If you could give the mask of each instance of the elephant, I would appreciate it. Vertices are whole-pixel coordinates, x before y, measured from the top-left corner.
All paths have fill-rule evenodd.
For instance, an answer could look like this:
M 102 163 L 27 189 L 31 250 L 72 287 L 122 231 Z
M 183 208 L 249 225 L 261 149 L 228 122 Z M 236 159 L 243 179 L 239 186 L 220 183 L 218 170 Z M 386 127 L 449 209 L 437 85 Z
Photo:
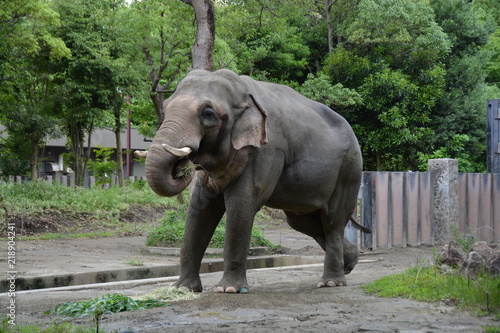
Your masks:
M 317 287 L 346 286 L 345 274 L 351 271 L 358 259 L 358 249 L 353 243 L 344 260 L 344 229 L 355 207 L 362 175 L 362 157 L 357 139 L 351 127 L 343 117 L 325 105 L 309 99 L 287 86 L 255 80 L 247 76 L 240 76 L 227 68 L 212 72 L 194 69 L 180 81 L 172 95 L 164 103 L 165 117 L 153 140 L 146 157 L 146 175 L 149 186 L 160 196 L 176 196 L 193 181 L 180 257 L 181 273 L 175 285 L 200 293 L 203 289 L 199 271 L 204 253 L 221 218 L 226 214 L 226 225 L 224 249 L 224 269 L 221 281 L 214 288 L 217 293 L 245 293 L 249 291 L 246 273 L 246 265 L 254 216 L 264 206 L 283 210 L 289 225 L 294 229 L 315 239 L 325 252 L 323 272 Z

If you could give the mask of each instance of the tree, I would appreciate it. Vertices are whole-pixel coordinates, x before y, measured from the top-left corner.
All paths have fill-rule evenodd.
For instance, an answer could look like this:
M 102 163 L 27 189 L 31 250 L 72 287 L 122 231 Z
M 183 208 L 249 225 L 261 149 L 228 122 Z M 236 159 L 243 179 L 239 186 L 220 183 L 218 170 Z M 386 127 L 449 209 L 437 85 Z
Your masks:
M 148 124 L 142 129 L 150 135 L 149 124 L 155 129 L 163 123 L 164 113 L 163 104 L 166 94 L 172 92 L 180 76 L 186 72 L 189 65 L 189 50 L 193 40 L 191 36 L 194 32 L 190 20 L 192 13 L 188 6 L 183 6 L 177 1 L 165 1 L 158 3 L 154 0 L 145 0 L 132 3 L 129 17 L 126 22 L 130 26 L 135 27 L 131 37 L 136 43 L 136 48 L 141 50 L 143 55 L 143 63 L 138 65 L 142 70 L 141 78 L 149 84 L 149 98 L 152 102 L 156 116 L 156 121 L 152 121 L 148 115 L 149 108 L 145 102 L 145 97 L 139 91 L 131 98 L 140 105 L 132 106 L 134 117 L 139 117 L 141 125 Z
M 436 21 L 448 36 L 452 44 L 451 52 L 442 60 L 446 69 L 446 82 L 445 91 L 433 111 L 430 124 L 435 133 L 429 146 L 434 150 L 445 148 L 451 158 L 457 157 L 458 152 L 454 151 L 452 138 L 459 134 L 467 136 L 469 140 L 464 143 L 465 150 L 475 152 L 470 157 L 472 167 L 467 171 L 484 171 L 486 159 L 486 102 L 488 98 L 485 93 L 487 69 L 491 54 L 485 48 L 489 40 L 489 36 L 496 30 L 492 21 L 481 19 L 478 10 L 471 2 L 463 0 L 432 0 L 431 4 L 436 16 Z
M 400 1 L 392 0 L 361 0 L 352 15 L 352 20 L 345 28 L 345 42 L 336 47 L 326 60 L 324 70 L 334 82 L 343 84 L 346 88 L 353 89 L 361 96 L 363 103 L 356 106 L 353 112 L 340 111 L 352 124 L 361 144 L 366 168 L 393 170 L 417 169 L 416 152 L 426 148 L 426 139 L 432 132 L 429 128 L 430 116 L 433 107 L 443 92 L 445 70 L 439 62 L 449 51 L 450 44 L 446 36 L 434 20 L 432 8 L 421 1 L 409 0 Z
M 55 136 L 57 133 L 57 120 L 51 115 L 50 110 L 56 97 L 54 93 L 53 84 L 50 74 L 44 66 L 39 66 L 44 63 L 42 55 L 37 60 L 33 59 L 27 59 L 22 69 L 18 67 L 19 72 L 15 83 L 12 83 L 14 87 L 8 98 L 4 99 L 3 115 L 1 120 L 8 132 L 8 136 L 5 140 L 9 143 L 18 142 L 11 147 L 15 149 L 6 155 L 16 155 L 18 160 L 28 159 L 30 168 L 29 177 L 33 180 L 38 179 L 39 173 L 41 151 L 45 144 L 47 136 Z
M 201 69 L 209 71 L 213 71 L 213 55 L 215 39 L 215 19 L 214 8 L 211 0 L 180 0 L 183 2 L 193 7 L 196 21 L 196 38 L 191 53 L 192 57 L 193 69 Z
M 70 57 L 70 52 L 62 40 L 51 34 L 50 30 L 59 25 L 59 16 L 46 1 L 32 1 L 28 3 L 24 1 L 9 0 L 3 2 L 0 14 L 0 75 L 1 79 L 0 90 L 0 100 L 3 106 L 3 111 L 0 117 L 0 121 L 6 128 L 8 135 L 4 140 L 1 155 L 2 160 L 1 164 L 3 173 L 18 174 L 25 171 L 22 166 L 28 164 L 23 161 L 29 161 L 30 170 L 29 175 L 34 181 L 38 178 L 40 161 L 40 152 L 45 143 L 46 135 L 53 135 L 56 131 L 56 122 L 49 112 L 55 98 L 54 85 L 54 75 L 50 66 L 53 60 Z
M 333 32 L 332 16 L 331 11 L 332 13 L 332 6 L 339 0 L 326 0 L 322 1 L 318 0 L 315 2 L 324 6 L 324 11 L 327 28 L 328 48 L 328 53 L 332 52 L 334 47 Z
M 496 31 L 490 35 L 489 43 L 483 46 L 484 51 L 488 52 L 491 56 L 486 68 L 487 72 L 486 80 L 489 85 L 487 98 L 490 99 L 496 96 L 500 96 L 500 2 L 493 0 L 475 0 L 473 4 L 478 16 L 481 20 L 486 22 L 491 21 L 495 23 L 496 27 Z
M 310 2 L 286 0 L 279 2 L 268 0 L 246 0 L 244 1 L 228 1 L 217 7 L 217 35 L 228 44 L 235 57 L 235 66 L 241 74 L 250 75 L 258 79 L 286 83 L 296 87 L 298 81 L 303 82 L 307 76 L 307 67 L 310 51 L 303 38 L 301 29 L 306 27 L 308 21 L 304 19 L 304 12 L 296 10 L 298 5 L 309 15 Z
M 124 46 L 127 40 L 124 32 L 125 26 L 120 29 L 116 22 L 116 17 L 125 4 L 121 1 L 109 0 L 95 0 L 89 1 L 77 0 L 70 2 L 58 0 L 55 3 L 63 18 L 63 28 L 58 30 L 61 37 L 71 49 L 74 57 L 66 61 L 61 61 L 58 65 L 59 72 L 65 74 L 61 78 L 60 98 L 58 105 L 58 115 L 69 139 L 72 152 L 71 166 L 75 173 L 75 184 L 83 185 L 85 168 L 90 156 L 91 134 L 95 128 L 111 125 L 117 138 L 118 153 L 118 160 L 122 156 L 119 138 L 122 126 L 121 119 L 122 106 L 126 97 L 126 92 L 135 84 L 133 78 L 138 76 L 128 60 L 123 53 Z M 123 163 L 119 163 L 119 179 L 123 179 Z M 88 137 L 88 146 L 85 150 L 84 137 Z

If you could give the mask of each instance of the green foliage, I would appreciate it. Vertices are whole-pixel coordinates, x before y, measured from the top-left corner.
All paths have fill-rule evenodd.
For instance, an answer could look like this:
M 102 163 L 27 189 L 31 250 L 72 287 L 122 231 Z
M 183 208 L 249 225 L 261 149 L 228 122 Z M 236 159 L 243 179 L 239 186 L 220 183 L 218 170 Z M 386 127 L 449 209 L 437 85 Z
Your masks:
M 30 149 L 29 142 L 26 141 L 24 137 L 10 135 L 5 138 L 0 138 L 0 177 L 5 180 L 12 175 L 21 175 L 19 176 L 29 175 L 30 170 L 29 159 L 29 155 Z
M 334 109 L 351 107 L 355 105 L 361 104 L 362 100 L 361 96 L 354 90 L 345 87 L 340 83 L 332 85 L 327 75 L 321 73 L 315 77 L 313 74 L 308 74 L 307 79 L 298 89 L 300 93 L 309 98 L 329 106 Z
M 253 76 L 257 78 L 275 82 L 294 81 L 303 77 L 310 51 L 302 37 L 302 29 L 291 23 L 302 13 L 295 10 L 296 1 L 287 0 L 283 2 L 246 0 L 243 7 L 240 2 L 230 2 L 222 6 L 217 7 L 217 35 L 226 42 L 235 56 L 235 65 L 241 73 Z
M 447 146 L 441 147 L 429 154 L 418 152 L 417 154 L 419 162 L 419 171 L 426 172 L 428 169 L 428 160 L 431 159 L 450 158 L 454 158 L 458 160 L 459 172 L 475 172 L 485 167 L 481 164 L 474 164 L 474 160 L 466 148 L 466 144 L 470 139 L 468 135 L 455 134 L 454 136 L 446 140 Z
M 55 314 L 69 318 L 95 316 L 100 316 L 104 314 L 111 314 L 120 312 L 145 309 L 157 307 L 162 307 L 168 305 L 165 302 L 157 300 L 136 300 L 116 293 L 114 294 L 109 294 L 86 301 L 71 302 L 62 303 L 46 313 Z
M 451 225 L 451 229 L 453 236 L 453 242 L 457 243 L 462 251 L 464 253 L 468 253 L 471 249 L 473 245 L 475 242 L 473 235 L 470 229 L 468 229 L 466 234 L 461 234 L 457 227 L 453 225 L 452 227 Z
M 51 65 L 57 60 L 71 56 L 70 51 L 61 39 L 54 36 L 51 31 L 60 24 L 59 15 L 49 2 L 34 0 L 28 4 L 23 1 L 10 0 L 2 2 L 0 12 L 0 57 L 2 63 L 0 67 L 0 102 L 2 106 L 2 112 L 0 116 L 0 124 L 5 125 L 7 137 L 2 140 L 4 144 L 1 150 L 0 173 L 14 175 L 24 175 L 36 180 L 40 161 L 40 154 L 47 136 L 54 136 L 57 132 L 57 121 L 50 113 L 56 97 L 54 86 L 55 75 Z M 31 170 L 27 169 L 28 164 Z
M 192 7 L 179 1 L 166 1 L 145 0 L 141 1 L 133 1 L 123 15 L 122 23 L 128 27 L 127 38 L 132 44 L 131 50 L 139 51 L 134 60 L 134 66 L 138 71 L 137 78 L 143 81 L 144 86 L 135 88 L 131 96 L 130 110 L 132 123 L 138 126 L 139 133 L 152 138 L 156 131 L 162 107 L 163 100 L 168 97 L 167 91 L 173 91 L 178 81 L 186 74 L 191 63 L 190 58 L 190 50 L 193 44 L 195 33 L 195 26 L 193 22 L 193 11 Z M 216 52 L 225 46 L 216 42 Z M 226 64 L 221 55 L 213 58 Z
M 432 8 L 426 3 L 408 0 L 403 1 L 387 0 L 379 1 L 361 0 L 344 30 L 348 37 L 345 43 L 337 46 L 326 60 L 324 70 L 333 82 L 339 82 L 358 93 L 363 102 L 356 105 L 354 112 L 341 112 L 353 126 L 360 142 L 363 152 L 365 169 L 388 170 L 416 170 L 417 162 L 414 156 L 428 146 L 426 142 L 432 134 L 429 124 L 432 109 L 443 93 L 445 69 L 438 61 L 449 52 L 450 44 L 447 37 L 433 19 Z
M 417 170 L 423 157 L 444 155 L 461 160 L 461 170 L 484 171 L 486 150 L 485 101 L 497 97 L 500 90 L 500 2 L 493 0 L 384 0 L 334 1 L 331 10 L 334 49 L 329 55 L 325 4 L 321 1 L 301 0 L 240 0 L 236 1 L 215 1 L 217 35 L 214 53 L 214 68 L 225 67 L 259 79 L 288 84 L 310 97 L 334 107 L 353 125 L 362 147 L 365 169 Z M 40 162 L 37 158 L 47 135 L 54 135 L 58 126 L 71 140 L 72 168 L 78 176 L 77 184 L 81 185 L 87 156 L 83 144 L 85 135 L 105 126 L 117 128 L 123 124 L 124 99 L 129 95 L 132 124 L 145 136 L 154 136 L 158 119 L 155 113 L 188 69 L 195 32 L 192 7 L 177 0 L 159 2 L 152 0 L 126 2 L 121 0 L 28 1 L 6 0 L 0 10 L 0 99 L 3 106 L 0 123 L 7 127 L 8 136 L 0 145 L 0 173 L 32 176 Z M 457 150 L 453 138 L 467 135 L 461 150 Z
M 489 313 L 496 315 L 500 315 L 500 293 L 498 293 L 498 288 L 500 281 L 500 277 L 487 274 L 482 274 L 475 280 L 465 277 L 458 273 L 446 274 L 442 272 L 435 266 L 426 267 L 419 266 L 410 269 L 403 273 L 387 276 L 363 287 L 367 292 L 375 294 L 381 297 L 402 297 L 421 301 L 434 302 L 442 302 L 455 305 L 461 308 L 469 310 L 478 315 Z
M 175 204 L 175 199 L 169 199 L 158 196 L 148 187 L 140 188 L 132 188 L 126 187 L 122 188 L 116 187 L 112 187 L 108 189 L 100 189 L 96 188 L 91 190 L 79 187 L 69 187 L 54 183 L 55 184 L 42 180 L 29 182 L 12 184 L 0 183 L 0 197 L 3 198 L 2 205 L 8 213 L 22 213 L 27 215 L 48 210 L 58 210 L 67 212 L 100 214 L 104 217 L 108 215 L 129 209 L 133 205 L 151 205 L 155 206 Z
M 435 134 L 429 146 L 438 148 L 444 145 L 447 149 L 446 153 L 453 158 L 460 158 L 461 151 L 453 151 L 452 146 L 454 142 L 448 140 L 458 134 L 466 135 L 470 138 L 464 145 L 464 151 L 473 152 L 467 159 L 470 165 L 469 171 L 483 172 L 485 168 L 486 154 L 486 101 L 496 96 L 486 96 L 485 83 L 487 72 L 486 68 L 489 63 L 491 54 L 487 49 L 489 36 L 495 29 L 492 21 L 483 19 L 481 14 L 471 2 L 460 0 L 435 0 L 430 2 L 434 10 L 437 22 L 448 36 L 453 45 L 451 51 L 442 61 L 446 67 L 446 71 L 444 93 L 433 109 L 431 126 Z
M 66 135 L 69 140 L 73 157 L 73 166 L 77 185 L 83 185 L 83 177 L 89 153 L 84 150 L 84 136 L 90 134 L 96 128 L 107 126 L 120 127 L 122 110 L 127 94 L 135 89 L 139 90 L 144 88 L 140 73 L 134 63 L 139 49 L 131 45 L 130 26 L 123 23 L 122 15 L 126 5 L 123 1 L 107 0 L 97 0 L 87 1 L 77 0 L 52 2 L 61 15 L 62 27 L 55 32 L 72 49 L 72 58 L 59 61 L 54 65 L 58 71 L 59 96 L 55 108 L 56 114 Z
M 133 266 L 143 266 L 144 264 L 143 260 L 140 258 L 132 258 L 125 263 L 125 264 Z
M 158 226 L 148 234 L 146 241 L 146 246 L 171 247 L 180 247 L 183 239 L 185 227 L 187 204 L 176 209 L 168 211 L 165 217 L 160 222 Z M 224 248 L 225 232 L 225 219 L 223 218 L 216 229 L 209 244 L 209 247 L 216 248 Z M 250 245 L 252 247 L 265 246 L 271 248 L 277 247 L 265 238 L 260 230 L 254 227 L 252 230 Z
M 450 42 L 439 26 L 434 20 L 432 9 L 427 2 L 407 0 L 361 0 L 357 6 L 355 18 L 347 28 L 348 43 L 353 45 L 363 54 L 367 55 L 373 63 L 383 61 L 393 68 L 403 68 L 409 71 L 430 66 L 448 52 L 450 48 Z
M 109 294 L 86 301 L 61 303 L 52 310 L 45 312 L 51 314 L 56 314 L 66 318 L 85 317 L 92 316 L 96 325 L 96 332 L 99 332 L 99 327 L 103 314 L 110 314 L 127 311 L 139 310 L 167 306 L 168 304 L 162 301 L 153 299 L 149 300 L 136 300 L 116 293 L 114 294 Z
M 75 326 L 74 324 L 66 322 L 55 322 L 48 326 L 43 328 L 37 325 L 20 325 L 16 323 L 16 325 L 11 325 L 8 323 L 9 317 L 2 318 L 0 324 L 0 332 L 3 333 L 95 333 L 95 328 L 91 328 L 82 326 Z
M 94 160 L 90 160 L 88 163 L 88 167 L 90 172 L 96 179 L 96 186 L 101 186 L 106 184 L 110 184 L 113 182 L 112 175 L 115 171 L 117 167 L 117 162 L 113 160 L 110 160 L 110 156 L 113 154 L 113 150 L 109 148 L 100 148 L 93 150 L 96 156 Z
M 158 222 L 162 223 L 149 233 L 146 239 L 146 245 L 149 246 L 168 247 L 173 246 L 180 246 L 183 237 L 185 224 L 186 214 L 186 205 L 180 208 L 175 210 L 171 210 L 167 212 L 165 217 Z

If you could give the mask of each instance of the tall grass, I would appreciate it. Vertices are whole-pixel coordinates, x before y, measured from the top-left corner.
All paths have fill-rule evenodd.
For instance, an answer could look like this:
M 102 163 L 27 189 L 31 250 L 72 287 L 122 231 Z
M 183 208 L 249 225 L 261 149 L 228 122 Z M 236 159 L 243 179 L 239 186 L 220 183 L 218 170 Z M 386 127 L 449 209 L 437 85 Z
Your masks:
M 112 187 L 108 189 L 94 188 L 89 190 L 81 187 L 68 187 L 55 183 L 51 183 L 43 181 L 38 181 L 15 184 L 0 183 L 0 208 L 3 208 L 7 213 L 14 214 L 22 213 L 27 215 L 43 211 L 47 209 L 80 213 L 104 211 L 111 213 L 127 210 L 132 205 L 141 204 L 154 206 L 167 205 L 174 207 L 178 205 L 175 198 L 166 198 L 158 196 L 146 185 L 140 183 L 125 187 Z
M 164 218 L 160 220 L 160 224 L 150 231 L 145 242 L 147 246 L 170 247 L 180 247 L 184 236 L 186 217 L 187 204 L 176 209 L 171 210 L 167 212 Z M 266 239 L 259 228 L 255 226 L 252 228 L 250 244 L 251 247 L 259 247 L 263 246 L 269 248 L 273 251 L 277 251 L 281 250 L 281 247 L 272 243 Z M 216 248 L 224 248 L 226 219 L 224 217 L 218 225 L 213 235 L 209 244 L 209 247 Z
M 400 297 L 430 302 L 442 302 L 462 308 L 471 311 L 477 315 L 482 315 L 490 313 L 500 319 L 500 277 L 491 275 L 486 273 L 482 274 L 477 278 L 473 279 L 463 275 L 458 272 L 449 272 L 445 273 L 437 267 L 433 266 L 426 267 L 420 266 L 409 269 L 403 273 L 387 276 L 363 287 L 367 292 L 376 294 L 381 297 Z

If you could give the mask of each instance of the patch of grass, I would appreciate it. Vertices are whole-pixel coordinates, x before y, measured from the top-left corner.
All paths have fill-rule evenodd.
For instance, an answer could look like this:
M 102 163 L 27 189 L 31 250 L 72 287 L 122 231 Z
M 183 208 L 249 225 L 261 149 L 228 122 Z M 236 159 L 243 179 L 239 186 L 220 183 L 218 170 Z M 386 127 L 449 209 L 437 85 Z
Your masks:
M 453 241 L 457 243 L 460 248 L 463 252 L 464 253 L 468 253 L 471 249 L 473 245 L 475 242 L 472 232 L 470 228 L 469 227 L 466 234 L 464 234 L 460 233 L 457 226 L 453 225 L 452 224 L 451 229 L 453 236 Z
M 119 187 L 115 186 L 108 189 L 102 189 L 98 188 L 88 189 L 80 187 L 68 187 L 56 183 L 52 183 L 42 180 L 13 184 L 0 182 L 0 204 L 5 211 L 9 214 L 25 214 L 27 215 L 43 211 L 48 209 L 79 213 L 86 212 L 93 213 L 100 212 L 115 213 L 126 210 L 132 205 L 136 204 L 160 205 L 171 204 L 176 205 L 175 199 L 161 197 L 157 195 L 147 186 L 137 186 Z
M 419 266 L 410 269 L 403 273 L 387 276 L 365 286 L 364 289 L 368 292 L 381 297 L 400 297 L 429 302 L 443 302 L 450 305 L 454 305 L 460 308 L 468 310 L 479 316 L 489 314 L 500 317 L 500 294 L 498 291 L 500 287 L 500 277 L 487 274 L 482 274 L 476 279 L 468 278 L 456 272 L 444 273 L 438 268 L 434 266 L 425 267 Z
M 176 247 L 180 246 L 184 232 L 187 205 L 185 205 L 177 209 L 168 211 L 163 219 L 159 220 L 160 224 L 149 233 L 146 239 L 146 246 L 171 247 Z
M 167 212 L 166 216 L 160 220 L 160 224 L 148 234 L 146 241 L 146 246 L 169 247 L 179 247 L 181 246 L 185 228 L 187 205 L 183 205 L 177 209 L 173 209 Z M 272 243 L 264 237 L 260 229 L 254 226 L 252 230 L 250 247 L 260 247 L 264 246 L 274 250 L 278 251 L 281 247 Z M 209 247 L 214 248 L 224 248 L 225 232 L 225 219 L 223 218 L 216 229 L 209 244 Z
M 44 233 L 39 235 L 27 236 L 23 236 L 19 238 L 22 240 L 50 240 L 66 238 L 102 238 L 115 236 L 120 235 L 123 231 L 103 231 L 99 232 L 90 232 L 70 234 L 52 233 Z
M 485 328 L 485 333 L 500 333 L 500 326 L 495 327 L 489 326 L 483 328 Z
M 0 333 L 95 333 L 95 328 L 80 326 L 76 326 L 70 323 L 66 322 L 61 323 L 57 322 L 52 323 L 49 327 L 41 327 L 38 325 L 12 325 L 8 323 L 9 317 L 1 318 L 0 327 Z
M 67 187 L 62 185 L 41 180 L 32 182 L 13 184 L 0 182 L 0 221 L 15 222 L 19 236 L 23 239 L 53 239 L 69 237 L 77 238 L 90 237 L 104 237 L 143 234 L 151 228 L 152 216 L 156 219 L 158 212 L 179 206 L 177 198 L 165 198 L 157 195 L 143 182 L 137 182 L 126 187 L 112 187 L 108 189 L 89 189 L 78 187 Z M 130 223 L 136 221 L 140 223 Z
M 132 259 L 128 260 L 125 264 L 133 266 L 143 266 L 144 264 L 143 260 L 139 258 L 130 258 Z

